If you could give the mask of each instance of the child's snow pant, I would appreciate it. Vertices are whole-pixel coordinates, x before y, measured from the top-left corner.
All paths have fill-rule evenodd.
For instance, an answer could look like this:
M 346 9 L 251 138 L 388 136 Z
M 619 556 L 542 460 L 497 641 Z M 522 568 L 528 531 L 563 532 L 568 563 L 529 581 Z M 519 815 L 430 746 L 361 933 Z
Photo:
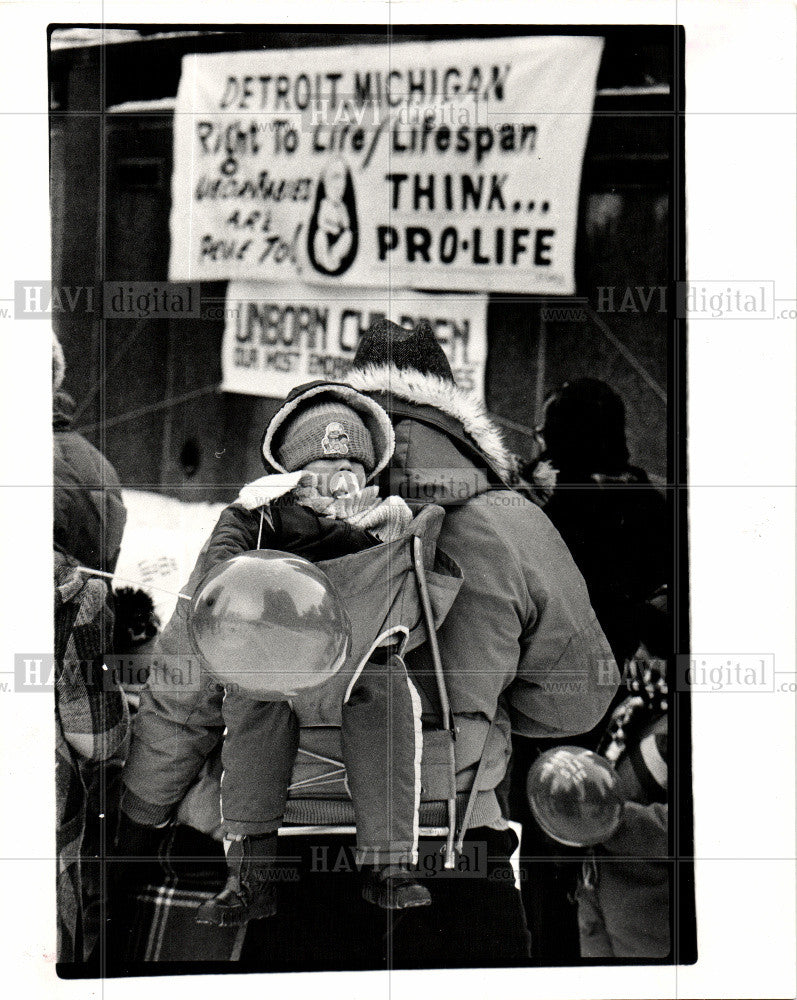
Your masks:
M 356 814 L 358 864 L 411 863 L 416 859 L 422 741 L 419 698 L 401 657 L 376 650 L 349 685 L 342 708 L 342 745 L 348 785 Z M 299 723 L 288 702 L 261 702 L 227 690 L 222 707 L 226 730 L 223 748 L 222 813 L 227 834 L 257 835 L 276 831 L 281 825 L 299 741 Z

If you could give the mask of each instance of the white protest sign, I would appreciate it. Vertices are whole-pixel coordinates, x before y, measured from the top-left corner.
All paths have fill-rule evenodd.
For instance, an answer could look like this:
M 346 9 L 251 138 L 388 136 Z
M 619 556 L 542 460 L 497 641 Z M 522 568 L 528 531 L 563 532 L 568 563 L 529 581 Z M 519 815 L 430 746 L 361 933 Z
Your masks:
M 430 42 L 186 55 L 183 60 L 174 124 L 170 276 L 172 280 L 250 279 L 289 282 L 296 279 L 330 285 L 558 294 L 574 293 L 573 261 L 581 167 L 592 111 L 602 38 L 559 36 Z
M 487 344 L 486 325 L 487 297 L 480 295 L 427 295 L 411 292 L 383 292 L 326 288 L 320 296 L 303 286 L 277 287 L 262 283 L 230 282 L 227 293 L 226 318 L 222 350 L 222 390 L 280 399 L 297 385 L 318 379 L 343 379 L 349 371 L 360 337 L 377 318 L 385 317 L 411 330 L 421 319 L 427 320 L 448 358 L 458 385 L 483 396 Z

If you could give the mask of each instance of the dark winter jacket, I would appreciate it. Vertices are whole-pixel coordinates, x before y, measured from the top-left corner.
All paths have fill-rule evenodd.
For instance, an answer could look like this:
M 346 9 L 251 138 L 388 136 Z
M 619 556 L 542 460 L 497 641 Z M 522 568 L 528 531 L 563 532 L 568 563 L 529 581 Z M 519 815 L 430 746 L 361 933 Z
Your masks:
M 118 476 L 109 461 L 88 441 L 71 427 L 72 400 L 65 393 L 57 392 L 54 398 L 53 421 L 54 523 L 54 543 L 56 548 L 77 560 L 81 565 L 112 573 L 118 558 L 126 517 Z
M 259 509 L 250 511 L 234 504 L 224 509 L 214 529 L 209 546 L 203 557 L 202 572 L 235 555 L 258 548 L 289 552 L 315 562 L 338 558 L 379 544 L 379 539 L 368 532 L 344 521 L 321 516 L 311 509 L 292 502 L 272 504 L 269 518 L 262 518 Z

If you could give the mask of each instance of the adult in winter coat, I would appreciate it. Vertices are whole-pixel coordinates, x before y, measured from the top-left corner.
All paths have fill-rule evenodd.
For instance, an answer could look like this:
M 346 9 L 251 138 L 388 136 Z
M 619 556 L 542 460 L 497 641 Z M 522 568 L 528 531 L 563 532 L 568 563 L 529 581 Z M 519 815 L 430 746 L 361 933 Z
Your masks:
M 348 382 L 380 403 L 391 416 L 397 441 L 394 456 L 383 477 L 382 490 L 412 501 L 440 504 L 446 513 L 438 544 L 462 568 L 464 583 L 438 635 L 457 727 L 456 758 L 460 781 L 467 787 L 476 784 L 469 837 L 486 842 L 491 858 L 508 858 L 517 843 L 507 825 L 499 788 L 505 777 L 511 749 L 510 731 L 537 738 L 563 737 L 587 731 L 599 721 L 613 698 L 619 679 L 609 646 L 592 609 L 584 581 L 560 535 L 543 512 L 509 487 L 515 481 L 514 462 L 478 400 L 456 387 L 446 358 L 427 323 L 410 332 L 384 320 L 373 327 L 362 340 Z M 515 888 L 492 881 L 478 887 L 479 906 L 469 908 L 467 919 L 475 922 L 464 939 L 493 941 L 496 958 L 511 961 L 512 920 L 519 907 Z M 422 682 L 431 674 L 424 649 L 408 659 L 409 670 L 416 669 L 425 711 L 433 713 L 434 695 Z M 464 883 L 452 882 L 448 890 L 453 911 Z M 498 913 L 498 944 L 488 922 Z M 439 947 L 440 938 L 426 928 Z
M 126 813 L 156 821 L 167 817 L 192 782 L 202 752 L 224 726 L 221 800 L 228 868 L 227 886 L 197 912 L 196 921 L 219 926 L 239 925 L 277 913 L 276 887 L 277 831 L 285 823 L 286 804 L 300 749 L 300 728 L 319 720 L 313 693 L 308 693 L 309 710 L 301 697 L 253 698 L 233 684 L 198 699 L 193 728 L 166 721 L 185 701 L 145 690 L 136 724 L 136 740 L 127 771 Z M 400 498 L 378 498 L 377 487 L 365 481 L 389 460 L 394 435 L 385 411 L 348 387 L 322 384 L 295 398 L 277 412 L 267 431 L 272 458 L 285 471 L 261 478 L 243 489 L 240 497 L 223 511 L 192 576 L 194 581 L 230 558 L 259 548 L 289 552 L 321 564 L 404 538 L 413 516 Z M 416 863 L 419 798 L 420 719 L 416 717 L 417 696 L 401 660 L 384 646 L 359 664 L 340 695 L 341 754 L 356 820 L 358 861 L 363 865 L 363 897 L 385 908 L 401 909 L 430 903 L 429 891 L 417 882 L 410 867 Z M 278 600 L 266 603 L 263 620 L 297 628 L 313 628 L 311 614 Z M 183 606 L 168 624 L 163 643 L 173 650 L 189 643 Z M 368 599 L 372 617 L 379 619 L 380 594 Z M 356 624 L 360 630 L 369 616 L 358 614 Z M 291 649 L 279 650 L 290 663 Z M 204 721 L 206 734 L 193 732 Z M 369 636 L 375 648 L 380 635 Z
M 480 822 L 500 825 L 503 819 L 495 790 L 505 773 L 511 728 L 528 737 L 558 737 L 584 732 L 599 721 L 615 693 L 619 679 L 609 647 L 590 604 L 584 581 L 563 541 L 543 511 L 509 487 L 516 479 L 513 459 L 477 399 L 456 387 L 447 360 L 427 323 L 410 332 L 385 320 L 373 326 L 360 344 L 348 382 L 380 403 L 392 418 L 396 439 L 393 460 L 382 475 L 381 492 L 398 494 L 409 502 L 438 504 L 447 511 L 438 544 L 463 569 L 464 584 L 438 635 L 454 713 L 458 723 L 458 766 L 465 772 L 483 757 L 476 808 Z
M 507 771 L 512 726 L 531 736 L 562 736 L 592 728 L 605 712 L 619 680 L 609 647 L 591 608 L 584 583 L 560 537 L 542 512 L 507 486 L 514 475 L 510 456 L 478 402 L 455 386 L 447 361 L 427 324 L 410 333 L 390 323 L 373 328 L 364 340 L 349 384 L 382 405 L 391 418 L 396 442 L 390 464 L 378 477 L 380 495 L 399 495 L 412 505 L 439 504 L 446 512 L 437 547 L 463 570 L 463 584 L 438 635 L 457 734 L 455 755 L 458 814 L 472 853 L 468 878 L 445 877 L 431 884 L 434 905 L 375 924 L 372 913 L 358 909 L 340 859 L 341 843 L 315 835 L 308 850 L 298 844 L 295 853 L 304 857 L 300 887 L 277 918 L 250 925 L 242 958 L 248 961 L 268 959 L 274 968 L 372 968 L 389 959 L 393 967 L 511 965 L 528 955 L 528 936 L 509 861 L 516 843 L 496 792 Z M 421 823 L 435 825 L 445 823 L 444 764 L 422 761 Z M 422 649 L 408 656 L 408 666 L 421 695 L 423 722 L 436 726 L 440 713 L 429 654 Z M 134 745 L 125 780 L 129 792 L 144 800 L 147 778 Z M 199 740 L 208 737 L 202 718 L 159 714 L 161 721 L 194 729 Z M 267 436 L 263 447 L 267 465 L 271 447 Z M 474 863 L 483 877 L 472 878 Z
M 61 389 L 66 371 L 62 347 L 53 335 L 53 453 L 54 491 L 54 544 L 56 549 L 74 558 L 81 565 L 106 572 L 113 572 L 118 558 L 126 517 L 118 476 L 112 465 L 97 448 L 72 428 L 73 399 Z

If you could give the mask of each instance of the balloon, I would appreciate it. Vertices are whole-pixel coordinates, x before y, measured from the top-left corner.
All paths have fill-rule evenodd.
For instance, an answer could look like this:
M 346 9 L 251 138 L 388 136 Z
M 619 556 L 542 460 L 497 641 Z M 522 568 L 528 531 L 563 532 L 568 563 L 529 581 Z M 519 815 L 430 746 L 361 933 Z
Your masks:
M 568 846 L 583 847 L 599 844 L 616 832 L 622 818 L 623 802 L 616 773 L 607 760 L 595 753 L 576 746 L 563 746 L 546 751 L 533 764 L 528 775 L 527 790 L 532 813 L 540 826 L 549 836 Z
M 301 557 L 276 551 L 256 550 L 232 557 L 212 568 L 199 584 L 191 600 L 188 618 L 190 636 L 212 675 L 227 686 L 236 686 L 245 696 L 264 701 L 283 700 L 320 685 L 338 672 L 348 655 L 351 639 L 351 626 L 343 604 L 325 573 Z

